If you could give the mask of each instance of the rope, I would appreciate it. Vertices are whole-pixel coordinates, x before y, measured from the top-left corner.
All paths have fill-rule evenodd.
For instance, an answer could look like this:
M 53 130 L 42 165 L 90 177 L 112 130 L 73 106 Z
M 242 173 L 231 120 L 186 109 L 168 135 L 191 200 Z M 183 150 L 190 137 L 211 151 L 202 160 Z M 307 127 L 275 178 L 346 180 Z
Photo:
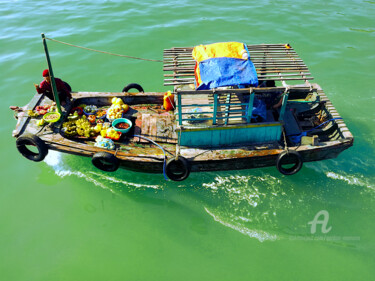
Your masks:
M 178 158 L 180 155 L 180 150 L 181 134 L 181 126 L 179 129 L 178 138 L 178 142 L 176 146 L 176 160 L 178 160 Z
M 162 60 L 158 60 L 142 58 L 131 56 L 119 54 L 112 53 L 110 52 L 93 49 L 85 47 L 72 44 L 54 39 L 46 37 L 44 38 L 47 39 L 51 41 L 66 45 L 83 49 L 90 51 L 97 52 L 110 55 L 135 59 L 147 61 L 159 62 L 163 62 Z
M 303 132 L 300 134 L 296 134 L 288 135 L 288 136 L 292 142 L 294 142 L 296 144 L 301 142 L 302 135 L 303 136 L 307 136 L 307 134 L 322 126 L 327 123 L 331 121 L 343 119 L 340 117 L 336 117 L 338 118 L 333 118 L 327 121 L 326 121 L 319 125 L 307 131 Z M 285 138 L 285 133 L 284 136 Z
M 47 129 L 47 127 L 52 125 L 54 123 L 44 123 L 41 128 L 41 129 L 38 130 L 37 133 L 34 134 L 37 136 L 43 132 L 46 127 Z
M 14 111 L 14 117 L 17 121 L 18 119 L 18 115 L 19 111 L 15 110 Z M 28 117 L 29 117 L 29 116 L 28 115 Z
M 134 135 L 134 137 L 142 138 L 152 143 L 157 146 L 163 151 L 164 155 L 163 169 L 163 173 L 165 180 L 169 181 L 168 180 L 170 179 L 167 178 L 165 169 L 166 167 L 166 153 L 163 147 L 158 144 L 152 140 L 146 137 L 139 135 Z
M 287 151 L 287 154 L 289 154 L 289 150 L 287 144 L 285 132 L 285 128 L 283 126 L 282 129 L 284 141 L 285 150 Z
M 318 128 L 331 121 L 336 120 L 340 120 L 343 118 L 339 117 L 335 117 L 337 118 L 333 118 L 329 120 L 324 122 L 321 124 L 317 126 L 312 129 L 309 130 L 305 133 L 308 133 Z
M 296 134 L 298 135 L 302 135 L 302 134 L 307 133 L 306 134 L 318 128 L 331 121 L 337 120 L 341 120 L 343 118 L 341 117 L 336 117 L 324 122 L 317 126 L 305 132 L 304 132 L 301 134 Z M 293 135 L 287 135 L 290 136 L 295 136 L 297 135 L 295 134 Z
M 284 93 L 280 95 L 282 96 L 280 97 L 283 97 L 287 95 L 289 90 L 290 90 L 290 86 L 288 84 L 285 88 Z

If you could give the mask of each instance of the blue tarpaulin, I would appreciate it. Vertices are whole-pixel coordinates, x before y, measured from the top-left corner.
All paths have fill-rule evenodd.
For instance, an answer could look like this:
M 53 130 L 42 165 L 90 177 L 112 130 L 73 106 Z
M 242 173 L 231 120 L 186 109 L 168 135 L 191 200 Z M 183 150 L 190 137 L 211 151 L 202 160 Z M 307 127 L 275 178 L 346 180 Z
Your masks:
M 199 63 L 200 74 L 202 82 L 197 89 L 199 90 L 216 88 L 223 86 L 237 86 L 241 87 L 252 86 L 258 86 L 258 81 L 254 65 L 250 60 L 251 59 L 246 60 L 233 58 L 211 58 L 203 61 Z
M 236 42 L 229 42 L 225 43 L 217 43 L 209 45 L 201 45 L 194 48 L 193 55 L 196 61 L 195 73 L 197 90 L 210 89 L 223 86 L 254 87 L 258 86 L 258 80 L 256 71 L 254 66 L 250 59 L 250 55 L 245 44 Z

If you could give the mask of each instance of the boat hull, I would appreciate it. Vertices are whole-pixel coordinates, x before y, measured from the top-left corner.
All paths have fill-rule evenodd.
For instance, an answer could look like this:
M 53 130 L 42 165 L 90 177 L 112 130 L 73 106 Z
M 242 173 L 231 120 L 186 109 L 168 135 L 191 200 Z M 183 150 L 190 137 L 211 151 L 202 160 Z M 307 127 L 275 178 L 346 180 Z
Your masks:
M 277 159 L 279 155 L 284 150 L 280 149 L 260 150 L 255 155 L 251 153 L 246 154 L 241 151 L 241 158 L 237 155 L 233 158 L 225 157 L 224 153 L 219 156 L 215 159 L 196 160 L 192 157 L 185 156 L 189 162 L 190 166 L 192 172 L 217 171 L 240 170 L 276 166 Z M 336 143 L 331 145 L 327 144 L 321 147 L 304 147 L 296 149 L 296 150 L 301 156 L 303 163 L 337 158 L 339 154 L 353 145 L 353 140 L 349 140 Z M 120 168 L 139 172 L 152 173 L 163 173 L 163 158 L 159 157 L 150 158 L 146 157 L 120 157 Z M 90 154 L 83 155 L 82 153 L 72 151 L 70 150 L 64 150 L 53 145 L 50 145 L 49 148 L 55 150 L 66 153 L 90 157 Z M 216 155 L 220 155 L 220 150 L 216 150 Z
M 14 138 L 26 134 L 37 134 L 47 145 L 48 149 L 91 158 L 98 152 L 108 152 L 115 155 L 119 160 L 121 168 L 148 173 L 163 173 L 164 155 L 159 148 L 148 143 L 133 139 L 127 143 L 120 143 L 121 150 L 115 152 L 96 147 L 90 142 L 65 138 L 61 133 L 60 128 L 61 124 L 53 126 L 39 134 L 39 129 L 31 119 L 20 115 L 16 129 L 13 133 Z M 201 148 L 197 147 L 181 146 L 180 155 L 187 159 L 192 172 L 248 169 L 265 167 L 276 166 L 279 155 L 285 150 L 285 144 L 277 142 L 267 144 L 261 143 L 238 147 L 226 146 Z M 301 157 L 302 162 L 309 162 L 335 158 L 343 151 L 353 145 L 353 137 L 342 120 L 338 120 L 333 132 L 322 132 L 328 139 L 330 134 L 338 136 L 334 140 L 322 141 L 315 144 L 294 146 L 288 145 L 288 149 L 297 151 Z M 143 93 L 135 95 L 128 93 L 74 93 L 75 103 L 88 102 L 108 103 L 113 96 L 120 96 L 129 104 L 133 106 L 145 101 L 154 104 L 161 104 L 163 93 Z M 167 152 L 167 159 L 175 158 L 177 142 L 158 142 Z M 340 119 L 330 102 L 318 87 L 319 94 L 325 102 L 324 108 L 329 116 Z M 44 99 L 39 96 L 35 97 L 24 109 L 32 109 L 38 104 L 44 103 Z

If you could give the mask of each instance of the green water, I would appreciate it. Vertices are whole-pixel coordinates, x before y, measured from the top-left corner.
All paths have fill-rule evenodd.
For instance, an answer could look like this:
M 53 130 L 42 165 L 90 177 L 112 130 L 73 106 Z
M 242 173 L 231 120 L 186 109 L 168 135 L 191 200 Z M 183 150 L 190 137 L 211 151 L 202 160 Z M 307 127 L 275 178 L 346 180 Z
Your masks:
M 0 280 L 252 280 L 374 280 L 375 222 L 374 97 L 375 45 L 375 1 L 236 1 L 32 1 L 2 0 L 0 4 L 0 83 L 1 119 L 0 256 Z M 224 41 L 238 41 L 250 44 L 267 43 L 290 43 L 305 61 L 312 74 L 328 95 L 355 137 L 355 145 L 335 159 L 306 164 L 297 175 L 289 177 L 283 176 L 274 168 L 226 172 L 193 174 L 183 183 L 166 182 L 161 175 L 150 175 L 122 170 L 110 175 L 94 168 L 89 159 L 51 151 L 44 162 L 34 163 L 23 158 L 16 149 L 11 133 L 16 123 L 8 106 L 26 104 L 34 94 L 33 84 L 41 81 L 41 72 L 46 66 L 40 35 L 41 31 L 53 38 L 96 49 L 161 60 L 163 49 Z M 164 91 L 161 63 L 145 62 L 94 53 L 49 42 L 55 74 L 70 83 L 74 90 L 93 91 L 119 91 L 129 83 L 139 83 L 148 91 Z M 313 235 L 309 223 L 320 210 L 327 210 L 329 217 L 327 227 L 330 231 L 324 234 L 320 224 Z

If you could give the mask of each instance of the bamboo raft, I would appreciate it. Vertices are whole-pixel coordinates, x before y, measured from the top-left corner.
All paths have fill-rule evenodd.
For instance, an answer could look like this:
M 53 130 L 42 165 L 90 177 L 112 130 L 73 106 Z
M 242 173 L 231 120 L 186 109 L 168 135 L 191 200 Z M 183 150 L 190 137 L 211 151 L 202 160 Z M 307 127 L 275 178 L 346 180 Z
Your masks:
M 291 46 L 283 44 L 263 44 L 259 45 L 247 45 L 250 55 L 250 57 L 256 69 L 259 81 L 296 81 L 300 80 L 305 81 L 312 80 L 313 78 L 307 67 L 302 60 Z M 165 74 L 164 85 L 167 86 L 176 86 L 190 84 L 194 84 L 194 72 L 195 62 L 191 55 L 194 48 L 171 48 L 173 49 L 164 50 L 164 71 L 168 72 L 172 71 L 172 74 Z
M 62 110 L 62 118 L 57 122 L 41 128 L 36 125 L 36 120 L 27 116 L 26 111 L 53 102 L 44 96 L 36 94 L 31 101 L 16 114 L 18 121 L 12 136 L 18 140 L 23 136 L 37 136 L 48 150 L 95 158 L 99 154 L 110 154 L 117 164 L 115 171 L 118 166 L 136 171 L 164 173 L 173 180 L 182 180 L 187 178 L 190 172 L 232 170 L 276 166 L 281 173 L 288 175 L 298 172 L 304 162 L 334 158 L 353 144 L 353 137 L 343 120 L 319 85 L 308 81 L 313 79 L 307 67 L 292 48 L 282 44 L 274 45 L 247 45 L 257 71 L 259 80 L 275 82 L 281 84 L 256 88 L 236 89 L 230 88 L 198 91 L 194 90 L 194 62 L 191 56 L 192 48 L 174 48 L 164 51 L 164 71 L 173 73 L 165 74 L 164 85 L 174 86 L 176 109 L 168 112 L 162 109 L 164 93 L 148 92 L 133 93 L 91 92 L 72 92 L 72 102 Z M 71 109 L 81 103 L 107 107 L 114 96 L 120 98 L 131 107 L 125 117 L 132 121 L 134 125 L 130 132 L 115 142 L 115 151 L 94 146 L 94 139 L 67 138 L 61 131 L 61 127 Z M 254 97 L 261 99 L 281 97 L 283 102 L 281 108 L 277 110 L 268 107 L 266 120 L 257 123 L 251 119 L 252 104 Z M 300 143 L 293 142 L 293 136 L 302 135 Z M 300 82 L 290 86 L 287 82 Z M 199 108 L 197 112 L 190 111 Z

